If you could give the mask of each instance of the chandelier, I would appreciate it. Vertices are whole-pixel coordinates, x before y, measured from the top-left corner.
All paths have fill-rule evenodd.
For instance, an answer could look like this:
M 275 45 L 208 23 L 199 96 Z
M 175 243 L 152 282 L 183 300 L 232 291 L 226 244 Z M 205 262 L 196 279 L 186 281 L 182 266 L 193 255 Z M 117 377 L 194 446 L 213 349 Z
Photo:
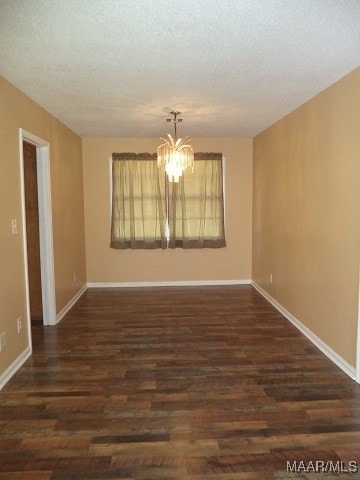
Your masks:
M 165 164 L 165 170 L 169 180 L 169 182 L 174 182 L 178 183 L 180 178 L 185 170 L 188 169 L 193 173 L 194 165 L 194 152 L 192 147 L 186 142 L 190 141 L 189 137 L 181 138 L 177 139 L 177 123 L 183 120 L 176 118 L 182 113 L 179 111 L 171 111 L 170 113 L 174 118 L 168 118 L 166 122 L 171 122 L 173 119 L 174 125 L 174 138 L 169 134 L 167 134 L 168 139 L 160 138 L 164 142 L 157 148 L 157 161 L 158 167 Z

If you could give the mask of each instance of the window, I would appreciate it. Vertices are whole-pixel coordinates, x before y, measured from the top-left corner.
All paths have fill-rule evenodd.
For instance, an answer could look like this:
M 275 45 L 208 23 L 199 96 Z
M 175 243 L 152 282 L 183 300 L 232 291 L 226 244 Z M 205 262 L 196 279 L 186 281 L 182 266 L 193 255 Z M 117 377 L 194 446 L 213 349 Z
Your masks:
M 194 173 L 185 172 L 178 183 L 169 183 L 163 170 L 157 168 L 156 155 L 127 153 L 114 153 L 112 157 L 112 182 L 113 186 L 112 199 L 111 248 L 217 248 L 225 246 L 224 215 L 222 155 L 214 153 L 196 153 Z

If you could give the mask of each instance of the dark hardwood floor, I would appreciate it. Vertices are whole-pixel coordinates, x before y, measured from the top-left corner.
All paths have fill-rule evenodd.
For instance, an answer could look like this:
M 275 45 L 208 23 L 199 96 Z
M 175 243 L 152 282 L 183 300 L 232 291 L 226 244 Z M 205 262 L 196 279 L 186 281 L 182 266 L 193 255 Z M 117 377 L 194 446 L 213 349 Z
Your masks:
M 97 479 L 153 479 L 262 480 L 273 479 L 275 471 L 286 470 L 287 461 L 360 461 L 360 387 L 337 368 L 250 286 L 131 289 L 89 289 L 62 321 L 55 327 L 33 326 L 33 355 L 0 393 L 0 479 L 44 480 Z

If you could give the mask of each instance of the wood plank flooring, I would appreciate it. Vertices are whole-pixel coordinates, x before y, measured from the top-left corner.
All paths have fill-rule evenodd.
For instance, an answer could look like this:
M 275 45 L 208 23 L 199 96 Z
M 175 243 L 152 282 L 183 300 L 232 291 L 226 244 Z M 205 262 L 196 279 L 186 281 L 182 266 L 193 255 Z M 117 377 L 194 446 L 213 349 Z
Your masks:
M 228 480 L 274 479 L 274 471 L 286 469 L 287 461 L 360 461 L 360 387 L 337 368 L 250 286 L 132 289 L 89 289 L 62 321 L 55 327 L 33 326 L 33 355 L 0 393 L 0 479 L 45 480 L 97 479 Z

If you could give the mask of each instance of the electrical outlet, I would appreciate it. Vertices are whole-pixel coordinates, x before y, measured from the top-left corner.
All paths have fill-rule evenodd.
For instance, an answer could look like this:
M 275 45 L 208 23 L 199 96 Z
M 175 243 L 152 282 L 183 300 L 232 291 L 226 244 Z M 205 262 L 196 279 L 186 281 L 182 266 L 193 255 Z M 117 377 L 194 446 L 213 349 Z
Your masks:
M 73 283 L 76 283 L 76 273 L 74 273 L 73 276 Z
M 17 235 L 18 232 L 17 227 L 17 221 L 16 219 L 12 219 L 11 224 L 12 233 L 13 235 Z
M 4 350 L 6 347 L 6 334 L 5 330 L 2 334 L 1 332 L 0 339 L 0 351 Z
M 273 282 L 273 278 L 272 273 L 270 273 L 269 278 L 271 285 Z
M 17 332 L 20 333 L 22 329 L 22 318 L 21 315 L 18 319 L 17 317 Z

